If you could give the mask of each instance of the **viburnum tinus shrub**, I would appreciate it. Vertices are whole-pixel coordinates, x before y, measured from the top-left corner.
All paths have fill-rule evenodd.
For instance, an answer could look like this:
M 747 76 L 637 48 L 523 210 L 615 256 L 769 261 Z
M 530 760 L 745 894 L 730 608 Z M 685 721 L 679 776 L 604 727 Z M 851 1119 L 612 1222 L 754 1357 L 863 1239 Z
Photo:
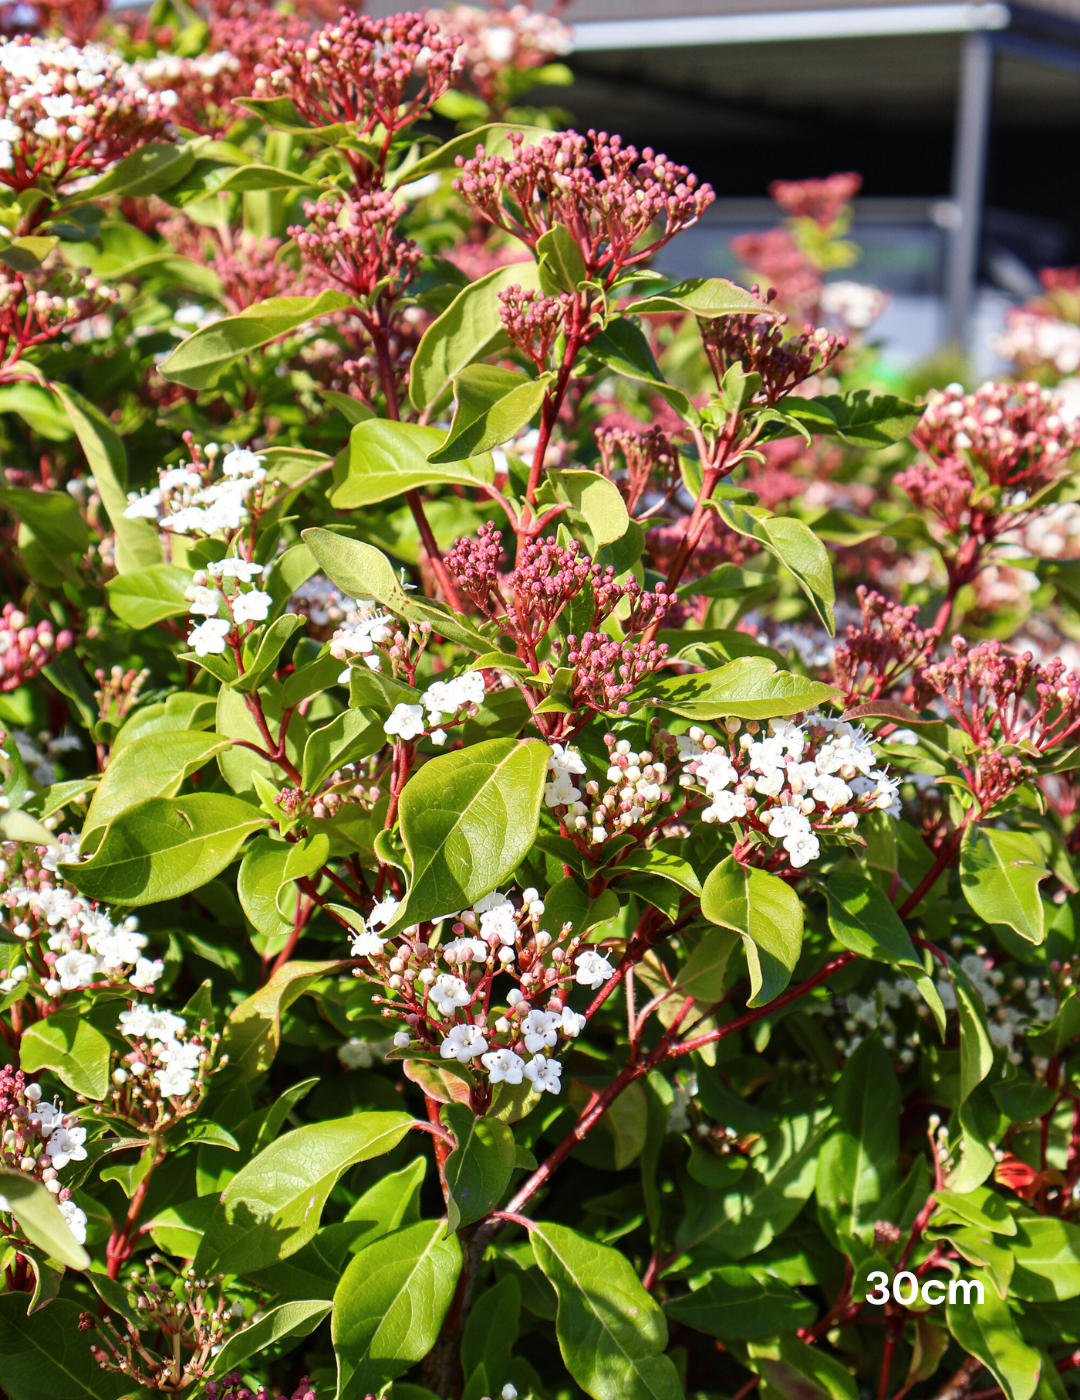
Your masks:
M 873 290 L 824 280 L 845 265 L 852 176 L 776 187 L 788 225 L 740 253 L 758 281 L 665 280 L 654 259 L 714 198 L 683 166 L 610 135 L 523 124 L 519 98 L 566 47 L 560 25 L 525 8 L 327 19 L 240 3 L 110 21 L 93 5 L 40 7 L 43 28 L 0 46 L 0 425 L 4 595 L 0 624 L 0 1392 L 9 1400 L 186 1393 L 215 1400 L 747 1398 L 1062 1400 L 1080 1376 L 1080 1004 L 1077 993 L 1080 552 L 1075 419 L 1041 382 L 942 387 L 918 405 L 874 389 Z M 432 115 L 461 124 L 508 115 L 450 140 Z

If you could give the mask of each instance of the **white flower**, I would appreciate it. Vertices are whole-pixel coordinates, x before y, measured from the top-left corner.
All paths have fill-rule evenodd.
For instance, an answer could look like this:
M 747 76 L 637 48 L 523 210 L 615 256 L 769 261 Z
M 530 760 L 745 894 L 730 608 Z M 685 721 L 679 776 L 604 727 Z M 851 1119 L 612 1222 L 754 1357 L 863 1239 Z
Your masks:
M 9 976 L 0 982 L 0 992 L 7 993 L 15 989 L 21 982 L 25 981 L 28 975 L 28 967 L 24 964 L 20 964 L 10 970 Z
M 510 946 L 515 943 L 518 932 L 514 908 L 508 901 L 492 909 L 486 910 L 481 914 L 479 928 L 480 935 L 485 941 L 496 935 L 503 945 Z
M 820 774 L 810 793 L 816 801 L 820 801 L 831 811 L 835 811 L 851 802 L 853 795 L 852 789 L 841 779 L 829 774 Z
M 197 656 L 225 653 L 226 647 L 226 636 L 232 625 L 228 619 L 211 618 L 202 624 L 194 628 L 186 640 Z
M 251 477 L 260 472 L 262 463 L 265 459 L 263 455 L 253 453 L 248 450 L 234 448 L 222 459 L 222 470 L 226 477 Z
M 408 1032 L 400 1031 L 393 1036 L 393 1043 L 395 1048 L 402 1049 L 408 1048 L 411 1042 L 411 1038 Z
M 548 807 L 570 804 L 579 800 L 582 795 L 573 782 L 573 777 L 585 775 L 587 769 L 585 763 L 578 751 L 570 747 L 555 743 L 548 761 L 548 780 L 545 790 L 545 801 Z
M 154 984 L 164 971 L 164 962 L 160 959 L 152 960 L 140 957 L 128 979 L 131 984 L 139 990 L 149 991 L 153 989 Z
M 702 755 L 697 761 L 697 778 L 711 798 L 738 780 L 738 773 L 728 756 L 717 748 Z
M 430 995 L 437 1007 L 440 1016 L 451 1016 L 457 1008 L 468 1004 L 472 998 L 467 986 L 463 980 L 450 974 L 440 974 L 432 985 Z
M 440 947 L 440 951 L 447 964 L 476 962 L 484 963 L 488 956 L 488 947 L 481 939 L 466 936 L 457 938 Z
M 66 1128 L 62 1126 L 54 1131 L 49 1138 L 48 1151 L 53 1167 L 59 1170 L 72 1161 L 81 1161 L 86 1159 L 87 1153 L 85 1146 L 86 1136 L 86 1129 L 81 1126 Z
M 545 1047 L 550 1048 L 556 1044 L 558 1031 L 561 1024 L 560 1014 L 539 1010 L 531 1010 L 521 1026 L 526 1049 L 533 1055 Z
M 769 834 L 775 837 L 804 836 L 811 832 L 811 825 L 806 816 L 794 806 L 784 805 L 770 812 Z
M 507 1082 L 512 1085 L 521 1084 L 526 1061 L 507 1047 L 496 1051 L 489 1051 L 482 1056 L 482 1064 L 488 1070 L 491 1083 Z
M 702 816 L 704 821 L 726 822 L 747 816 L 747 803 L 744 795 L 726 791 L 722 791 L 714 794 L 712 805 L 703 811 Z
M 174 1013 L 154 1009 L 148 1019 L 146 1033 L 146 1037 L 164 1041 L 171 1041 L 186 1031 L 186 1024 L 183 1017 Z
M 537 1092 L 546 1091 L 556 1095 L 560 1092 L 562 1067 L 558 1061 L 538 1055 L 524 1067 L 524 1076 L 530 1080 Z
M 39 1132 L 42 1137 L 47 1139 L 58 1129 L 62 1126 L 62 1121 L 65 1115 L 64 1107 L 55 1099 L 54 1101 L 39 1101 L 33 1111 L 34 1115 L 40 1119 L 40 1125 Z
M 87 1232 L 87 1216 L 77 1205 L 73 1200 L 69 1199 L 65 1201 L 59 1201 L 58 1206 L 67 1223 L 70 1230 L 77 1243 L 85 1244 Z
M 788 851 L 791 864 L 796 868 L 800 868 L 818 857 L 820 850 L 818 838 L 812 834 L 799 834 L 785 837 L 783 843 L 784 847 Z
M 239 624 L 247 621 L 258 622 L 266 619 L 273 600 L 270 594 L 259 590 L 254 590 L 238 594 L 233 601 L 232 609 L 234 621 Z
M 218 616 L 220 605 L 223 600 L 223 594 L 216 588 L 211 588 L 199 585 L 194 585 L 186 591 L 185 597 L 189 600 L 189 612 L 193 615 L 200 615 L 207 618 L 212 618 Z
M 576 1038 L 586 1026 L 587 1022 L 585 1016 L 566 1006 L 561 1013 L 561 1029 L 566 1037 Z
M 388 737 L 397 736 L 406 741 L 410 740 L 423 733 L 426 726 L 423 707 L 417 704 L 398 703 L 390 716 L 384 723 L 384 732 Z
M 606 957 L 594 950 L 587 950 L 577 955 L 575 979 L 577 984 L 594 989 L 598 988 L 613 975 L 614 970 Z
M 372 930 L 366 928 L 354 934 L 351 944 L 351 952 L 354 957 L 371 957 L 378 956 L 382 951 L 387 940 L 381 938 Z
M 481 1029 L 476 1025 L 461 1024 L 453 1026 L 440 1047 L 441 1056 L 445 1059 L 453 1058 L 464 1064 L 488 1050 L 488 1044 Z
M 194 1076 L 191 1070 L 179 1065 L 166 1065 L 157 1071 L 154 1077 L 163 1096 L 168 1098 L 185 1097 L 191 1090 L 194 1080 Z
M 246 561 L 235 557 L 228 557 L 219 561 L 212 562 L 207 565 L 207 571 L 213 578 L 236 578 L 244 582 L 250 583 L 264 574 L 269 566 Z
M 92 983 L 100 966 L 99 961 L 93 954 L 71 951 L 58 958 L 53 969 L 55 976 L 59 978 L 63 991 L 69 991 L 88 986 Z
M 376 903 L 368 917 L 368 923 L 382 928 L 393 921 L 402 902 L 391 896 L 386 896 Z

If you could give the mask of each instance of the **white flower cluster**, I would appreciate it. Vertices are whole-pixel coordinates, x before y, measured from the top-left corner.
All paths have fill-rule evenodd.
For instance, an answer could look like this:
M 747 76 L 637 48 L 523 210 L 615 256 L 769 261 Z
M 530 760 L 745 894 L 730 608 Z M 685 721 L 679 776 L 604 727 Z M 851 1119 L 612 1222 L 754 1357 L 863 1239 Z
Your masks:
M 236 558 L 227 558 L 207 564 L 207 569 L 194 572 L 192 584 L 185 593 L 191 615 L 204 617 L 205 621 L 195 626 L 188 637 L 188 643 L 198 656 L 223 653 L 226 648 L 226 639 L 233 628 L 265 621 L 273 601 L 269 593 L 250 586 L 269 571 L 270 565 L 261 565 Z
M 85 1243 L 87 1217 L 69 1196 L 57 1174 L 71 1163 L 85 1160 L 87 1132 L 75 1115 L 68 1114 L 59 1100 L 43 1101 L 41 1087 L 31 1082 L 21 1091 L 25 1102 L 8 1121 L 0 1141 L 0 1147 L 27 1172 L 33 1171 L 52 1195 L 59 1197 L 58 1206 L 78 1242 Z M 11 1208 L 7 1199 L 0 1194 L 0 1212 L 10 1212 Z M 29 1150 L 37 1142 L 41 1142 L 41 1152 L 35 1157 Z
M 201 80 L 208 85 L 224 74 L 233 75 L 240 73 L 241 65 L 239 59 L 229 51 L 224 49 L 211 53 L 206 53 L 189 57 L 168 53 L 160 53 L 151 58 L 135 60 L 134 69 L 149 87 L 158 90 L 171 83 L 177 84 Z
M 567 809 L 561 820 L 582 838 L 594 844 L 603 843 L 614 830 L 631 828 L 653 813 L 659 805 L 670 800 L 673 791 L 667 786 L 668 765 L 649 750 L 635 751 L 628 740 L 609 735 L 604 737 L 609 749 L 609 765 L 606 776 L 611 786 L 603 791 L 595 779 L 579 785 L 574 780 L 587 775 L 587 767 L 580 753 L 572 747 L 554 743 L 548 766 L 545 801 L 550 809 Z
M 139 990 L 151 990 L 164 969 L 163 961 L 143 956 L 148 943 L 134 915 L 115 925 L 110 915 L 63 882 L 51 883 L 45 878 L 33 887 L 16 878 L 8 882 L 0 897 L 0 909 L 7 910 L 13 922 L 10 931 L 21 943 L 44 934 L 48 952 L 45 956 L 48 974 L 41 978 L 41 991 L 51 999 L 102 980 L 113 982 L 125 981 Z M 23 983 L 37 982 L 39 974 L 26 961 L 16 960 L 0 983 L 0 993 L 7 994 Z M 63 849 L 47 853 L 40 861 L 45 872 L 54 875 L 61 856 L 68 853 Z M 0 858 L 0 882 L 8 875 L 8 863 Z
M 770 720 L 766 735 L 752 721 L 741 734 L 741 722 L 728 721 L 729 753 L 697 726 L 676 739 L 686 771 L 680 782 L 686 788 L 703 788 L 711 803 L 700 815 L 707 824 L 752 820 L 755 829 L 764 831 L 781 842 L 793 867 L 801 868 L 820 855 L 819 830 L 855 830 L 861 813 L 879 809 L 896 818 L 900 814 L 899 783 L 876 766 L 877 760 L 867 735 L 845 722 L 814 714 L 801 726 L 786 720 Z
M 448 735 L 442 726 L 444 722 L 456 722 L 462 710 L 468 706 L 481 706 L 487 691 L 481 671 L 468 671 L 448 681 L 435 681 L 421 694 L 419 704 L 398 703 L 384 724 L 384 731 L 388 737 L 409 741 L 431 730 L 430 738 L 438 745 L 444 744 Z
M 333 634 L 329 647 L 330 653 L 335 659 L 347 662 L 351 656 L 360 655 L 371 670 L 381 670 L 381 658 L 375 651 L 376 646 L 385 645 L 391 641 L 396 623 L 393 617 L 382 610 L 379 604 L 373 599 L 354 600 L 341 598 L 342 605 L 348 607 L 344 622 Z M 339 683 L 348 685 L 349 671 L 348 665 L 338 678 Z
M 20 146 L 26 166 L 33 167 L 47 145 L 57 154 L 101 138 L 102 119 L 108 116 L 164 115 L 177 101 L 174 91 L 151 92 L 136 69 L 123 61 L 118 54 L 97 44 L 77 46 L 66 41 L 23 37 L 0 43 L 0 169 L 14 169 L 14 147 Z
M 120 1014 L 117 1028 L 126 1039 L 137 1042 L 135 1054 L 127 1058 L 127 1068 L 115 1070 L 113 1077 L 114 1083 L 122 1087 L 130 1075 L 154 1085 L 165 1098 L 185 1097 L 190 1093 L 207 1052 L 201 1042 L 185 1040 L 186 1022 L 182 1016 L 166 1011 L 160 1011 L 145 1004 L 135 1003 L 130 1009 Z
M 1004 359 L 1025 367 L 1049 364 L 1060 374 L 1071 375 L 1080 367 L 1080 326 L 1032 311 L 1018 309 L 1010 312 L 1007 328 L 1003 334 L 991 337 L 992 348 Z
M 237 447 L 226 452 L 222 460 L 222 476 L 213 481 L 213 467 L 221 452 L 219 445 L 211 444 L 205 448 L 205 462 L 194 461 L 185 465 L 165 468 L 159 474 L 158 485 L 142 493 L 129 493 L 124 515 L 130 519 L 149 519 L 171 533 L 199 537 L 233 534 L 249 523 L 251 507 L 261 496 L 267 473 L 262 465 L 264 456 Z
M 987 1028 L 991 1041 L 997 1048 L 1006 1050 L 1010 1063 L 1020 1064 L 1023 1058 L 1016 1043 L 1018 1036 L 1022 1045 L 1025 1030 L 1034 1021 L 1046 1023 L 1053 1019 L 1058 1009 L 1058 1000 L 1038 977 L 1017 976 L 1007 988 L 1004 972 L 988 963 L 979 951 L 959 957 L 959 967 L 966 973 L 987 1011 Z M 956 998 L 952 982 L 944 976 L 935 983 L 946 1010 L 956 1009 Z M 1028 1010 L 1009 1004 L 1008 997 L 1020 995 L 1028 1002 Z

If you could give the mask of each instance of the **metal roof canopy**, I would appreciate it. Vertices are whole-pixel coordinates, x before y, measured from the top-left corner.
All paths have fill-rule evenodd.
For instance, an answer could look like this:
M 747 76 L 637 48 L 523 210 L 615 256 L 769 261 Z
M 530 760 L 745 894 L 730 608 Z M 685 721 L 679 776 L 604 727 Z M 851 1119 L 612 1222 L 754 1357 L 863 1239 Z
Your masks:
M 954 134 L 951 243 L 946 279 L 948 341 L 960 344 L 968 339 L 978 266 L 988 145 L 998 55 L 1004 54 L 1080 73 L 1080 22 L 1060 12 L 1001 3 L 925 3 L 840 6 L 833 8 L 792 8 L 717 14 L 657 15 L 665 0 L 644 0 L 652 14 L 606 19 L 583 19 L 575 25 L 575 52 L 593 53 L 895 36 L 962 34 Z M 582 0 L 580 11 L 610 10 L 612 0 Z

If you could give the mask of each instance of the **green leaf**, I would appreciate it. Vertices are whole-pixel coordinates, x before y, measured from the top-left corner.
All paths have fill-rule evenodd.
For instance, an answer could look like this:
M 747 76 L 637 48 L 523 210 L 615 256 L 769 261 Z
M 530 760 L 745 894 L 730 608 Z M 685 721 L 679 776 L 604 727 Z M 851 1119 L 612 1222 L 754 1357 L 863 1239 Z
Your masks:
M 908 436 L 914 429 L 923 413 L 923 407 L 891 395 L 875 395 L 868 389 L 859 389 L 847 395 L 820 396 L 812 399 L 786 398 L 783 404 L 783 413 L 815 435 L 835 436 L 852 446 L 871 449 L 884 448 Z
M 211 792 L 171 798 L 154 797 L 130 807 L 110 821 L 91 859 L 70 867 L 69 877 L 80 891 L 102 902 L 134 906 L 156 903 L 183 895 L 209 882 L 231 863 L 248 835 L 270 823 L 253 805 L 238 798 Z
M 960 881 L 967 902 L 977 915 L 989 923 L 1004 924 L 1031 943 L 1040 945 L 1045 937 L 1045 916 L 1038 886 L 1049 875 L 1040 846 L 1031 834 L 969 824 L 965 831 L 960 856 Z
M 835 687 L 778 669 L 768 658 L 744 655 L 712 671 L 646 682 L 635 698 L 636 705 L 656 704 L 690 719 L 704 721 L 725 717 L 757 720 L 795 715 L 811 709 L 838 696 Z
M 521 1288 L 514 1274 L 506 1274 L 491 1287 L 477 1297 L 466 1321 L 461 1348 L 462 1372 L 467 1377 L 472 1377 L 478 1367 L 483 1366 L 488 1377 L 501 1377 L 509 1373 L 513 1346 L 518 1336 L 521 1301 Z
M 214 186 L 214 193 L 232 192 L 243 193 L 256 191 L 300 189 L 317 190 L 319 185 L 299 173 L 275 166 L 253 163 L 232 168 Z
M 219 735 L 190 730 L 180 730 L 137 738 L 114 753 L 89 806 L 83 825 L 84 835 L 107 824 L 112 818 L 147 798 L 175 796 L 184 780 L 229 745 L 229 740 Z
M 337 961 L 323 962 L 289 961 L 276 971 L 265 984 L 232 1011 L 224 1028 L 221 1046 L 222 1053 L 228 1055 L 230 1067 L 237 1072 L 242 1080 L 252 1078 L 266 1070 L 273 1061 L 280 1043 L 280 1021 L 287 1008 L 315 982 L 340 966 Z
M 733 283 L 723 278 L 692 278 L 651 295 L 624 308 L 631 314 L 666 314 L 676 312 L 690 312 L 703 321 L 723 316 L 747 314 L 777 316 L 776 308 Z
M 246 849 L 237 880 L 237 895 L 245 913 L 259 932 L 270 938 L 287 933 L 293 926 L 296 896 L 294 882 L 311 876 L 325 864 L 329 854 L 329 840 L 324 833 L 290 844 L 265 836 L 257 838 Z
M 721 519 L 739 534 L 757 541 L 794 575 L 830 635 L 835 632 L 834 604 L 835 592 L 831 563 L 826 548 L 810 527 L 796 518 L 776 516 L 761 507 L 744 507 L 730 501 L 720 500 L 716 506 Z
M 528 290 L 540 290 L 540 273 L 536 263 L 529 261 L 499 268 L 462 289 L 450 304 L 425 331 L 410 365 L 410 400 L 418 412 L 438 403 L 449 390 L 454 379 L 469 365 L 509 343 L 499 315 L 502 306 L 498 294 L 517 284 Z
M 993 1065 L 993 1048 L 987 1029 L 983 1002 L 964 971 L 955 963 L 950 960 L 950 970 L 954 986 L 960 1023 L 960 1078 L 959 1095 L 961 1105 L 986 1077 Z
M 84 1015 L 74 1011 L 59 1011 L 31 1024 L 23 1034 L 20 1050 L 22 1068 L 29 1073 L 45 1068 L 52 1069 L 70 1089 L 90 1099 L 102 1101 L 108 1092 L 109 1083 L 108 1074 L 110 1049 L 108 1040 Z
M 934 1192 L 935 1197 L 942 1207 L 972 1224 L 996 1234 L 1015 1236 L 1017 1232 L 1016 1220 L 1010 1211 L 1004 1198 L 988 1187 L 981 1186 L 970 1192 L 962 1194 L 948 1189 L 939 1189 Z
M 60 243 L 59 238 L 54 236 L 31 236 L 15 237 L 4 243 L 0 251 L 0 261 L 13 270 L 25 273 L 38 270 Z
M 434 758 L 412 775 L 402 792 L 399 807 L 401 833 L 411 864 L 412 875 L 406 899 L 393 925 L 393 930 L 466 907 L 496 888 L 514 870 L 532 846 L 538 825 L 549 754 L 547 746 L 534 740 L 494 739 Z
M 223 370 L 251 351 L 292 332 L 318 317 L 351 307 L 354 299 L 343 292 L 327 289 L 314 296 L 274 297 L 246 308 L 237 315 L 221 319 L 196 331 L 181 343 L 158 368 L 164 378 L 192 389 L 203 389 L 212 385 Z
M 373 546 L 321 529 L 309 529 L 302 532 L 305 541 L 329 578 L 349 596 L 356 598 L 373 597 L 396 615 L 412 623 L 430 622 L 435 633 L 480 654 L 491 650 L 491 642 L 469 622 L 422 598 L 410 596 L 399 583 L 395 571 L 384 554 Z
M 84 452 L 115 535 L 117 572 L 122 575 L 160 563 L 162 559 L 162 546 L 154 526 L 147 520 L 129 520 L 124 517 L 126 507 L 127 459 L 123 442 L 106 416 L 99 409 L 63 383 L 58 382 L 51 386 L 63 404 Z
M 853 871 L 832 871 L 826 879 L 816 883 L 828 900 L 829 925 L 834 937 L 846 948 L 859 954 L 894 966 L 912 969 L 921 976 L 925 971 L 906 928 L 883 891 L 868 877 Z
M 657 876 L 673 883 L 692 895 L 700 897 L 701 893 L 701 884 L 692 866 L 681 856 L 668 848 L 662 841 L 648 848 L 633 848 L 617 862 L 612 872 L 634 871 Z
M 71 554 L 81 557 L 87 548 L 89 537 L 88 529 L 73 498 L 67 492 L 49 491 L 35 491 L 25 487 L 0 487 L 0 504 L 9 510 L 38 537 L 46 541 L 50 552 L 57 554 Z
M 297 614 L 287 613 L 275 619 L 265 630 L 261 629 L 252 635 L 258 639 L 254 657 L 250 655 L 251 639 L 244 642 L 244 670 L 231 685 L 242 693 L 253 693 L 271 677 L 278 664 L 282 650 L 296 629 L 302 625 L 302 620 Z
M 1080 1295 L 1080 1226 L 1056 1218 L 1025 1216 L 1019 1220 L 1015 1239 L 1009 1243 L 1015 1261 L 1011 1289 L 1014 1296 L 1037 1302 L 1049 1302 L 1071 1299 Z
M 523 134 L 525 147 L 535 145 L 553 136 L 549 128 L 518 124 L 493 123 L 475 129 L 440 146 L 429 155 L 408 167 L 402 176 L 410 183 L 433 171 L 453 169 L 459 155 L 466 159 L 475 157 L 479 149 L 489 155 L 512 157 L 515 150 L 510 140 L 511 134 Z
M 180 145 L 160 143 L 150 143 L 132 152 L 107 173 L 81 192 L 81 199 L 96 201 L 106 196 L 145 197 L 167 190 L 184 178 L 195 162 L 197 147 L 190 143 Z
M 831 1112 L 824 1108 L 808 1114 L 794 1114 L 764 1136 L 762 1151 L 753 1158 L 752 1164 L 727 1192 L 709 1191 L 689 1205 L 675 1241 L 683 1249 L 706 1247 L 709 1252 L 737 1261 L 762 1250 L 790 1226 L 814 1191 L 817 1165 L 821 1144 L 831 1124 Z
M 443 1239 L 443 1227 L 440 1221 L 424 1221 L 384 1236 L 356 1254 L 343 1275 L 333 1300 L 332 1337 L 338 1365 L 337 1400 L 377 1391 L 431 1352 L 451 1301 L 461 1267 L 461 1249 L 455 1234 Z
M 1062 999 L 1057 1014 L 1045 1028 L 1039 1029 L 1034 1027 L 1028 1032 L 1026 1040 L 1033 1053 L 1048 1058 L 1059 1054 L 1062 1049 L 1080 1037 L 1080 999 L 1075 990 L 1070 990 Z
M 562 292 L 574 292 L 587 278 L 588 272 L 578 245 L 569 229 L 561 224 L 556 224 L 539 238 L 536 245 L 542 284 L 545 292 L 552 295 Z
M 761 1400 L 858 1400 L 859 1392 L 850 1373 L 842 1363 L 817 1347 L 811 1347 L 797 1337 L 788 1335 L 781 1338 L 778 1346 L 770 1346 L 767 1351 L 751 1344 L 750 1353 L 755 1360 L 763 1381 L 759 1389 Z
M 245 96 L 237 99 L 237 105 L 249 110 L 276 131 L 301 136 L 307 140 L 333 146 L 347 134 L 348 128 L 345 123 L 334 123 L 318 126 L 312 124 L 303 117 L 288 97 L 254 98 Z
M 240 1363 L 277 1342 L 292 1337 L 308 1336 L 330 1312 L 332 1304 L 324 1300 L 304 1300 L 284 1303 L 272 1308 L 240 1331 L 231 1333 L 214 1359 L 213 1375 L 224 1376 L 239 1368 Z
M 758 869 L 742 866 L 730 855 L 709 873 L 703 889 L 701 909 L 704 916 L 712 922 L 734 930 L 742 936 L 751 978 L 752 996 L 747 1004 L 752 1007 L 766 1004 L 779 994 L 789 982 L 802 949 L 803 921 L 801 902 L 792 887 L 777 876 Z
M 665 1311 L 669 1317 L 715 1337 L 744 1340 L 760 1339 L 812 1325 L 818 1313 L 815 1305 L 780 1280 L 771 1277 L 757 1278 L 747 1269 L 732 1265 L 719 1268 L 702 1287 L 665 1303 Z
M 727 928 L 710 930 L 705 933 L 680 970 L 673 986 L 673 993 L 676 998 L 691 996 L 704 1005 L 716 1004 L 722 998 L 726 969 L 732 951 L 737 944 L 736 931 Z
M 645 383 L 664 398 L 679 416 L 691 423 L 699 421 L 697 411 L 685 393 L 666 382 L 643 332 L 634 322 L 623 316 L 616 316 L 609 320 L 604 330 L 593 337 L 589 344 L 589 352 L 598 358 L 614 372 L 636 382 Z
M 79 1317 L 86 1304 L 60 1297 L 28 1318 L 29 1294 L 14 1292 L 0 1297 L 0 1355 L 3 1359 L 3 1390 L 10 1400 L 116 1400 L 131 1393 L 131 1381 L 120 1374 L 102 1371 L 90 1353 L 89 1340 L 79 1329 Z
M 622 539 L 629 527 L 630 521 L 621 493 L 613 482 L 596 472 L 574 468 L 570 469 L 553 469 L 546 471 L 537 499 L 539 507 L 563 502 L 571 507 L 571 515 L 582 519 L 593 536 L 595 549 Z
M 448 1233 L 454 1233 L 460 1228 L 482 1218 L 497 1206 L 508 1185 L 514 1168 L 515 1152 L 513 1132 L 506 1124 L 489 1118 L 475 1115 L 471 1109 L 462 1104 L 447 1104 L 441 1110 L 443 1119 L 455 1138 L 456 1146 L 445 1162 L 444 1171 L 448 1192 Z
M 576 1382 L 595 1400 L 681 1400 L 682 1391 L 673 1362 L 664 1354 L 668 1332 L 663 1312 L 644 1288 L 627 1259 L 621 1253 L 567 1227 L 546 1222 L 532 1228 L 530 1238 L 537 1263 L 558 1296 L 556 1331 L 564 1362 Z
M 550 372 L 533 379 L 519 372 L 496 366 L 472 364 L 461 370 L 454 380 L 456 405 L 449 433 L 442 444 L 428 454 L 428 461 L 436 464 L 456 462 L 485 452 L 515 437 L 528 423 L 539 409 L 555 376 Z
M 847 1061 L 832 1098 L 839 1123 L 823 1145 L 817 1166 L 816 1191 L 819 1206 L 838 1238 L 857 1237 L 871 1244 L 877 1208 L 898 1183 L 900 1092 L 891 1059 L 877 1035 L 864 1039 Z
M 946 1314 L 949 1331 L 964 1350 L 981 1361 L 993 1374 L 1008 1400 L 1031 1400 L 1039 1381 L 1041 1359 L 1038 1351 L 1025 1343 L 1006 1303 L 990 1288 L 986 1288 L 983 1303 L 948 1302 Z
M 111 609 L 122 622 L 136 630 L 142 630 L 163 619 L 187 614 L 189 605 L 184 593 L 191 586 L 192 572 L 171 564 L 161 563 L 123 573 L 106 583 L 106 591 Z
M 479 483 L 490 484 L 494 478 L 494 462 L 489 454 L 467 457 L 448 466 L 434 466 L 429 458 L 445 440 L 445 433 L 435 428 L 380 419 L 370 419 L 355 426 L 350 433 L 348 474 L 331 496 L 331 502 L 337 509 L 351 509 L 402 496 L 407 491 L 430 484 L 451 483 L 474 487 Z
M 239 1171 L 227 1185 L 200 1246 L 194 1265 L 198 1272 L 242 1273 L 268 1266 L 296 1252 L 314 1236 L 328 1195 L 341 1175 L 353 1165 L 386 1154 L 399 1143 L 412 1122 L 408 1113 L 367 1113 L 306 1125 L 281 1136 Z
M 427 1172 L 427 1158 L 419 1157 L 406 1167 L 384 1176 L 365 1192 L 350 1208 L 345 1217 L 345 1221 L 365 1226 L 358 1238 L 366 1244 L 404 1226 L 416 1222 L 420 1218 L 419 1193 Z
M 6 1203 L 6 1208 L 20 1226 L 25 1237 L 59 1264 L 78 1270 L 89 1268 L 90 1260 L 84 1248 L 76 1241 L 55 1199 L 42 1182 L 21 1172 L 0 1166 L 0 1196 Z

